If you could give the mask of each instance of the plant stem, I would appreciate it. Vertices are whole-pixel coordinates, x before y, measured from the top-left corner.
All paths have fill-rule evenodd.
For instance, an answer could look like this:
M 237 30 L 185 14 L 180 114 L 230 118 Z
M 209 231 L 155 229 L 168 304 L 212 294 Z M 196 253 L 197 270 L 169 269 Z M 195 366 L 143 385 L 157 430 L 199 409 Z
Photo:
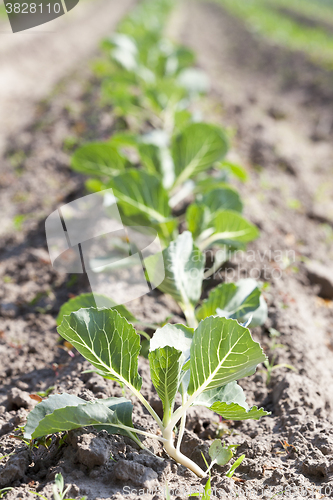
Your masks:
M 206 471 L 206 474 L 210 474 L 209 473 L 212 467 L 216 464 L 216 460 L 213 460 L 210 465 Z
M 187 305 L 183 307 L 183 311 L 186 318 L 187 323 L 190 328 L 196 329 L 198 325 L 197 319 L 196 319 L 195 315 L 195 311 L 194 307 L 190 304 L 187 304 Z
M 136 390 L 131 386 L 127 385 L 131 391 L 140 401 L 145 407 L 157 423 L 162 431 L 164 430 L 163 424 L 161 420 L 153 409 L 148 402 L 140 392 Z
M 172 428 L 167 428 L 163 433 L 163 437 L 167 440 L 164 443 L 164 447 L 169 456 L 174 459 L 178 463 L 179 463 L 194 472 L 198 477 L 202 478 L 206 476 L 206 473 L 195 463 L 187 457 L 174 447 L 172 435 Z
M 181 444 L 185 429 L 186 417 L 186 413 L 185 411 L 182 417 L 179 429 L 179 434 L 178 434 L 176 450 L 177 450 L 179 453 Z M 182 404 L 186 403 L 186 399 L 187 399 L 186 395 L 183 395 L 182 402 Z
M 159 440 L 164 443 L 166 442 L 166 439 L 164 437 L 158 436 L 154 434 L 149 433 L 138 429 L 126 426 L 127 425 L 119 424 L 117 422 L 116 427 L 128 431 L 132 433 L 137 433 L 145 436 L 151 438 Z
M 226 256 L 223 257 L 223 259 L 220 259 L 215 256 L 215 258 L 213 266 L 204 273 L 204 278 L 207 279 L 213 275 L 219 270 L 222 265 L 226 260 Z

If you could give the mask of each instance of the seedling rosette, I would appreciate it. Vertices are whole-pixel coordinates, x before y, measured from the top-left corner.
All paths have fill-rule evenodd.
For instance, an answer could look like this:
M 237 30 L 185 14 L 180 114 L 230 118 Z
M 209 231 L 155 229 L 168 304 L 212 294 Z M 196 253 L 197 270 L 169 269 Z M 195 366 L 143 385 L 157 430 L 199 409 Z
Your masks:
M 264 362 L 266 358 L 259 344 L 254 342 L 248 329 L 240 325 L 236 320 L 219 317 L 209 317 L 200 322 L 196 329 L 180 325 L 167 325 L 156 330 L 150 345 L 149 362 L 152 382 L 163 405 L 163 419 L 159 417 L 141 392 L 142 379 L 138 372 L 138 361 L 140 349 L 140 338 L 131 324 L 114 309 L 85 308 L 74 312 L 64 318 L 58 330 L 61 336 L 75 347 L 94 367 L 97 372 L 122 384 L 130 391 L 131 395 L 137 397 L 156 422 L 160 429 L 160 435 L 134 428 L 132 421 L 132 402 L 125 398 L 111 398 L 88 402 L 70 394 L 53 395 L 39 403 L 29 414 L 25 430 L 25 439 L 35 439 L 51 434 L 89 426 L 106 430 L 111 434 L 121 434 L 132 438 L 140 447 L 144 447 L 139 438 L 140 434 L 161 441 L 168 455 L 194 472 L 198 477 L 206 477 L 206 472 L 179 451 L 185 425 L 186 411 L 192 406 L 199 405 L 207 407 L 228 420 L 258 419 L 269 414 L 262 408 L 248 407 L 242 388 L 237 384 L 237 380 L 254 373 L 258 364 Z M 182 405 L 175 409 L 175 401 L 178 391 L 181 395 Z M 174 442 L 173 431 L 178 426 L 177 444 Z

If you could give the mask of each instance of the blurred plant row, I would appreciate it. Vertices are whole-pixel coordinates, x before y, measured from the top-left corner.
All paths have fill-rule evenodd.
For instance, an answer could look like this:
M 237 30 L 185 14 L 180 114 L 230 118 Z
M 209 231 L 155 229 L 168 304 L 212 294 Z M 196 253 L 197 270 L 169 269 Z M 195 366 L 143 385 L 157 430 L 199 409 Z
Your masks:
M 245 250 L 247 243 L 258 237 L 259 230 L 242 215 L 243 205 L 240 195 L 229 183 L 232 175 L 245 182 L 247 175 L 243 168 L 226 160 L 229 146 L 226 130 L 216 125 L 203 121 L 195 103 L 209 88 L 209 81 L 205 73 L 195 66 L 195 54 L 188 48 L 175 44 L 164 36 L 166 19 L 173 4 L 170 0 L 160 0 L 155 2 L 146 1 L 122 22 L 117 33 L 103 42 L 104 57 L 96 63 L 95 69 L 101 81 L 103 104 L 110 104 L 118 119 L 118 129 L 108 141 L 88 143 L 78 148 L 72 158 L 72 168 L 90 177 L 86 184 L 88 189 L 94 192 L 112 188 L 124 224 L 130 226 L 141 225 L 156 229 L 165 247 L 163 255 L 167 275 L 159 288 L 174 297 L 182 308 L 191 327 L 195 327 L 198 320 L 214 314 L 246 321 L 252 316 L 251 327 L 261 324 L 266 320 L 267 308 L 254 279 L 241 280 L 236 284 L 223 284 L 218 286 L 194 313 L 201 297 L 203 280 L 216 272 L 235 250 Z M 78 309 L 83 299 L 85 306 L 89 305 L 89 298 L 71 300 L 69 307 Z M 210 251 L 210 259 L 205 259 L 204 251 L 217 248 L 219 252 Z M 125 315 L 123 306 L 120 312 Z

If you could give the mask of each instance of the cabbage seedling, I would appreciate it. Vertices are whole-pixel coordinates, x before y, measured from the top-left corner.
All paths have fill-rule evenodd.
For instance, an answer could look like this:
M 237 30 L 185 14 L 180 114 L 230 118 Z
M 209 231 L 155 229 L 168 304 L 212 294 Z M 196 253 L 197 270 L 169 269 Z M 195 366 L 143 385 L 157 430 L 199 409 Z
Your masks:
M 105 377 L 117 381 L 128 388 L 133 396 L 137 397 L 159 426 L 160 435 L 134 428 L 132 421 L 132 402 L 124 398 L 110 398 L 89 402 L 69 394 L 53 395 L 40 403 L 30 412 L 25 429 L 25 438 L 33 439 L 59 432 L 87 426 L 92 426 L 99 430 L 104 429 L 113 434 L 121 434 L 130 437 L 142 447 L 138 434 L 161 441 L 169 456 L 195 473 L 198 477 L 204 477 L 208 474 L 180 451 L 187 410 L 194 405 L 205 406 L 228 420 L 258 419 L 268 413 L 262 408 L 248 407 L 243 391 L 236 381 L 254 373 L 258 364 L 264 362 L 266 358 L 259 344 L 254 342 L 248 329 L 240 325 L 236 320 L 219 317 L 209 317 L 200 322 L 196 330 L 182 325 L 167 325 L 156 330 L 151 340 L 149 358 L 151 379 L 163 406 L 163 418 L 159 417 L 141 392 L 142 379 L 138 372 L 138 361 L 140 349 L 140 337 L 131 324 L 114 309 L 85 308 L 65 316 L 58 331 L 62 337 L 73 345 L 94 367 L 96 372 Z M 175 401 L 178 391 L 181 395 L 182 403 L 175 410 Z M 174 442 L 174 428 L 179 425 L 177 443 Z

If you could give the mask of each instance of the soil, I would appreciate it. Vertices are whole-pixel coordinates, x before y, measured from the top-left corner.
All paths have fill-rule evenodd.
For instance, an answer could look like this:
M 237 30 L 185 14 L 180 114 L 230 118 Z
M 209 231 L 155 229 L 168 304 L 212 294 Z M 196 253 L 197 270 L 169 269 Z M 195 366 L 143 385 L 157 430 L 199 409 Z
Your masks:
M 308 62 L 302 54 L 288 52 L 257 37 L 215 3 L 189 1 L 179 6 L 170 21 L 169 34 L 196 50 L 199 65 L 210 75 L 212 86 L 210 94 L 200 105 L 205 117 L 229 127 L 233 145 L 230 159 L 248 167 L 249 181 L 245 184 L 236 183 L 245 201 L 245 213 L 261 230 L 260 238 L 250 245 L 246 253 L 233 256 L 207 288 L 220 281 L 250 276 L 264 281 L 264 294 L 269 306 L 269 318 L 264 326 L 253 330 L 253 337 L 261 342 L 270 358 L 294 368 L 275 368 L 268 384 L 266 370 L 261 366 L 255 375 L 241 381 L 249 402 L 271 411 L 271 416 L 252 422 L 221 422 L 211 411 L 194 409 L 189 412 L 182 451 L 202 466 L 212 439 L 218 435 L 229 444 L 238 444 L 237 454 L 247 455 L 232 480 L 225 477 L 226 468 L 214 466 L 212 476 L 213 498 L 271 498 L 278 493 L 288 498 L 328 498 L 333 496 L 333 281 L 332 276 L 333 207 L 332 202 L 333 118 L 332 74 Z M 36 498 L 30 491 L 36 491 L 51 499 L 54 475 L 61 471 L 74 499 L 87 494 L 88 499 L 165 498 L 163 494 L 146 492 L 167 483 L 177 499 L 186 499 L 188 490 L 197 491 L 206 483 L 166 457 L 154 440 L 144 442 L 162 460 L 139 451 L 134 443 L 125 438 L 86 430 L 70 433 L 63 444 L 55 437 L 50 447 L 28 450 L 24 444 L 10 437 L 17 426 L 24 424 L 28 412 L 34 403 L 28 395 L 54 386 L 53 393 L 66 391 L 86 399 L 122 395 L 117 385 L 94 374 L 81 374 L 90 365 L 77 354 L 72 358 L 59 343 L 55 319 L 61 305 L 71 296 L 88 290 L 85 277 L 60 274 L 52 270 L 46 248 L 43 220 L 58 206 L 84 193 L 84 178 L 69 171 L 68 135 L 80 142 L 94 138 L 107 138 L 117 126 L 110 109 L 99 107 L 99 82 L 85 70 L 62 84 L 61 90 L 38 107 L 35 122 L 9 140 L 1 173 L 1 194 L 16 213 L 27 215 L 20 230 L 7 231 L 1 236 L 0 275 L 3 284 L 0 294 L 0 456 L 14 453 L 0 461 L 0 488 L 14 487 L 6 496 L 7 500 Z M 172 322 L 185 322 L 176 304 L 158 292 L 153 292 L 128 306 L 132 311 L 149 321 L 161 321 L 170 314 Z M 143 392 L 158 413 L 162 410 L 150 383 L 146 359 L 140 358 L 140 372 L 144 380 Z M 135 402 L 134 424 L 156 433 L 156 426 L 140 405 Z M 275 341 L 283 345 L 272 350 L 271 327 L 282 335 Z
M 279 13 L 286 15 L 296 22 L 301 24 L 307 27 L 314 28 L 324 29 L 326 31 L 331 34 L 333 31 L 333 27 L 332 23 L 327 22 L 320 19 L 314 19 L 307 16 L 301 13 L 297 12 L 292 9 L 285 7 L 281 7 L 276 9 Z
M 8 20 L 0 20 L 0 54 L 1 76 L 0 99 L 1 118 L 0 127 L 0 153 L 5 145 L 5 137 L 18 131 L 31 122 L 35 106 L 38 101 L 48 96 L 60 79 L 71 75 L 74 68 L 87 62 L 96 51 L 97 45 L 102 37 L 108 35 L 120 19 L 133 4 L 135 0 L 124 0 L 120 2 L 113 0 L 97 0 L 91 1 L 81 0 L 80 4 L 66 15 L 36 28 L 17 33 L 13 35 Z

